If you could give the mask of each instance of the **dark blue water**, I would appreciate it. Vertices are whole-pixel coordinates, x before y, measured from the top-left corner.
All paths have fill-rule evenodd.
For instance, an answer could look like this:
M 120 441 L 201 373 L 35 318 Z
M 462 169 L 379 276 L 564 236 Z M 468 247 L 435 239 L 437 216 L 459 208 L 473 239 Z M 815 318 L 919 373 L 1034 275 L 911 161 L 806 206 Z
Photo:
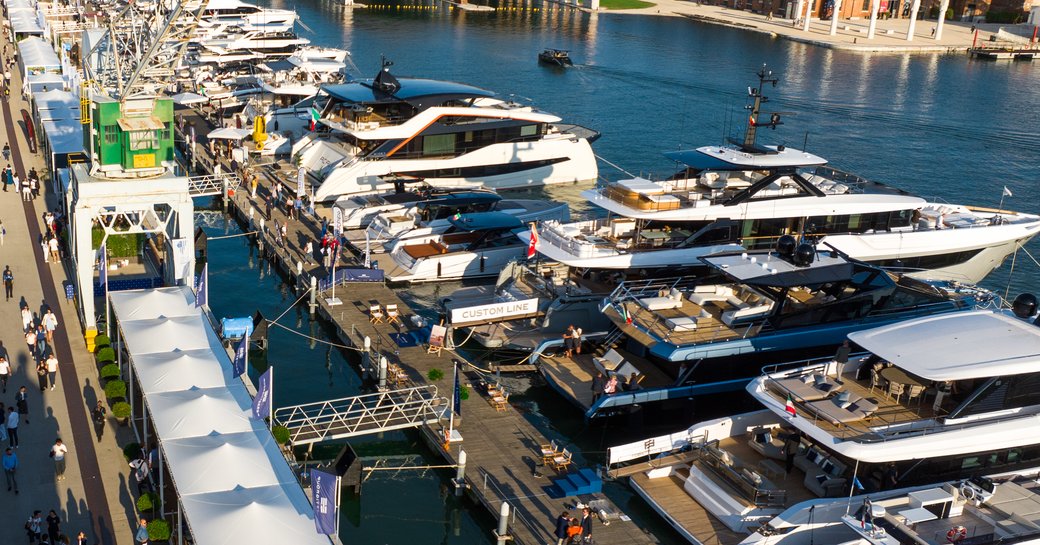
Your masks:
M 767 107 L 789 113 L 783 126 L 762 135 L 762 141 L 808 148 L 846 170 L 949 202 L 995 206 L 1005 185 L 1014 193 L 1004 206 L 1032 212 L 1040 211 L 1036 168 L 1040 163 L 1040 64 L 975 62 L 963 56 L 852 55 L 673 18 L 525 10 L 483 13 L 406 9 L 349 9 L 327 1 L 292 4 L 275 0 L 270 5 L 297 9 L 312 32 L 301 32 L 316 44 L 348 48 L 365 77 L 376 73 L 381 53 L 394 60 L 396 74 L 463 81 L 523 100 L 604 133 L 594 146 L 598 155 L 633 174 L 668 175 L 674 167 L 659 152 L 680 147 L 716 143 L 743 130 L 745 91 L 764 62 L 783 79 Z M 490 544 L 491 520 L 482 510 L 447 498 L 443 472 L 378 473 L 364 485 L 361 498 L 346 497 L 341 535 L 347 543 Z M 278 369 L 274 402 L 279 406 L 357 394 L 361 383 L 344 352 L 282 330 L 272 329 L 269 359 Z M 280 315 L 295 300 L 280 278 L 258 263 L 243 237 L 211 242 L 211 299 L 217 315 L 242 317 L 259 309 L 270 318 Z M 515 400 L 526 416 L 547 435 L 576 443 L 593 462 L 607 446 L 657 431 L 620 426 L 585 429 L 576 411 L 534 378 L 507 378 L 511 391 L 531 387 Z M 413 433 L 395 432 L 354 442 L 368 454 L 415 456 L 414 464 L 440 462 L 422 447 Z M 1040 291 L 1040 269 L 1021 254 L 1011 276 L 1009 263 L 989 277 L 985 284 L 1002 292 Z M 671 544 L 680 541 L 620 485 L 610 491 L 620 504 Z M 536 52 L 548 46 L 572 49 L 574 69 L 556 70 L 537 65 Z M 292 309 L 281 322 L 306 335 L 328 339 L 330 333 Z M 406 296 L 425 306 L 458 285 L 418 287 Z M 217 214 L 200 214 L 200 221 L 211 235 L 240 232 Z M 579 187 L 555 187 L 539 193 L 567 201 L 580 211 Z M 603 162 L 601 176 L 614 180 L 626 175 Z M 653 425 L 678 429 L 699 418 L 690 414 L 688 420 Z M 1035 240 L 1026 249 L 1040 257 L 1040 245 Z

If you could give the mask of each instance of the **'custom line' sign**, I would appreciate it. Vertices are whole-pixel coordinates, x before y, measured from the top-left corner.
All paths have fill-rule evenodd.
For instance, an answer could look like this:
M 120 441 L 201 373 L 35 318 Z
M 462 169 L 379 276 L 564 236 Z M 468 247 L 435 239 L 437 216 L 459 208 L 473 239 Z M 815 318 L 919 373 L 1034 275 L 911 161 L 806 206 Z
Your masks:
M 451 323 L 455 325 L 482 322 L 488 322 L 535 314 L 538 312 L 538 298 L 523 300 L 452 309 L 450 319 Z

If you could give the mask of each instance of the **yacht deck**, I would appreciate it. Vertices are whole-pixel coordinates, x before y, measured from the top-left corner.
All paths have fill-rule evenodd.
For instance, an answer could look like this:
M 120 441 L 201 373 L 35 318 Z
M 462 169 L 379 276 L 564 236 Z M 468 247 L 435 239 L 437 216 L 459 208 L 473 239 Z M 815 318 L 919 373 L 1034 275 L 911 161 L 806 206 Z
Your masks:
M 585 411 L 591 407 L 593 395 L 591 385 L 597 369 L 593 362 L 593 354 L 585 353 L 569 358 L 563 355 L 543 356 L 538 360 L 542 372 L 567 399 Z M 676 381 L 650 362 L 622 350 L 616 350 L 646 378 L 639 383 L 643 389 L 671 386 Z
M 714 517 L 688 494 L 682 486 L 688 474 L 688 469 L 680 468 L 674 474 L 667 477 L 652 479 L 648 478 L 645 472 L 636 473 L 630 477 L 637 486 L 676 522 L 692 534 L 704 545 L 736 545 L 747 536 L 734 531 Z
M 753 325 L 745 325 L 733 328 L 722 322 L 722 315 L 728 308 L 725 301 L 709 301 L 702 306 L 691 302 L 684 298 L 676 308 L 656 310 L 649 310 L 636 303 L 624 302 L 626 312 L 631 320 L 630 325 L 621 317 L 614 306 L 608 306 L 604 312 L 627 334 L 636 338 L 639 343 L 650 346 L 662 340 L 677 345 L 693 344 L 728 340 L 755 335 L 760 328 Z M 697 325 L 691 327 L 690 320 Z

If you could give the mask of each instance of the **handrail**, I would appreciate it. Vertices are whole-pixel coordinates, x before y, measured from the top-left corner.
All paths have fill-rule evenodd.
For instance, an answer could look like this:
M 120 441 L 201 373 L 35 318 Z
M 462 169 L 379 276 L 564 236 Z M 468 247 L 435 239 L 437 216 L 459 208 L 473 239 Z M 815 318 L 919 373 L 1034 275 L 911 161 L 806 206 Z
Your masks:
M 513 517 L 514 521 L 518 519 L 523 526 L 541 543 L 550 543 L 554 541 L 554 537 L 529 521 L 517 508 L 514 501 L 548 494 L 541 494 L 530 496 L 507 496 L 498 486 L 494 481 L 494 477 L 484 468 L 480 466 L 479 470 L 482 476 L 483 482 L 483 491 L 486 493 L 478 495 L 482 501 L 493 513 L 498 512 L 499 506 L 491 505 L 490 500 L 487 495 L 489 483 L 493 493 L 500 502 L 510 503 L 510 516 Z

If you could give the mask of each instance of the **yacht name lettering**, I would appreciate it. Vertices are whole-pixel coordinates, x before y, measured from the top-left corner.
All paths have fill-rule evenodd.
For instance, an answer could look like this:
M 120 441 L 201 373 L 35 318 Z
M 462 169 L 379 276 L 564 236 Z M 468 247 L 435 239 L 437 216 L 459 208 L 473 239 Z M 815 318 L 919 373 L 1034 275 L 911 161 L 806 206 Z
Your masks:
M 481 320 L 506 317 L 533 313 L 537 311 L 537 299 L 529 299 L 521 301 L 477 306 L 458 309 L 453 310 L 451 316 L 452 322 L 461 323 L 477 320 Z

